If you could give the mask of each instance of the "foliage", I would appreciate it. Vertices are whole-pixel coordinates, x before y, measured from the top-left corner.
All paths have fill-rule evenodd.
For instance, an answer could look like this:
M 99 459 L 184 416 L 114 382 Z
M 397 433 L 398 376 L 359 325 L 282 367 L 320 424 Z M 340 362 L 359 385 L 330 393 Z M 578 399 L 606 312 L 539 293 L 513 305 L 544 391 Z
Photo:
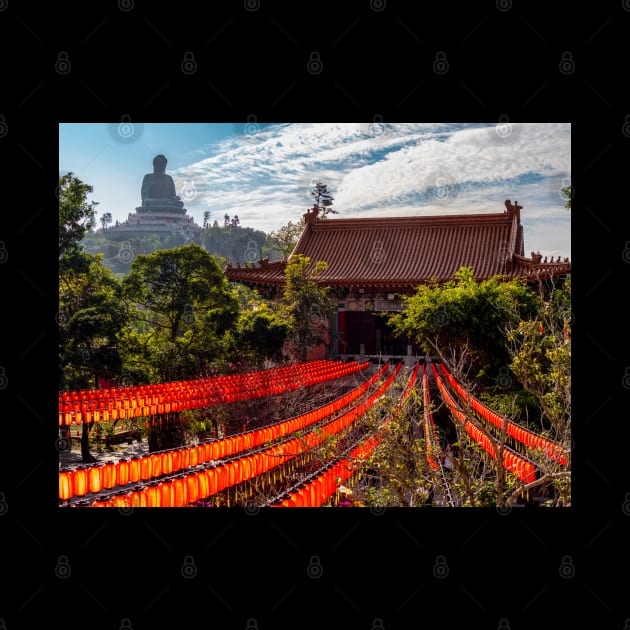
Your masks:
M 297 255 L 290 259 L 285 269 L 286 280 L 282 298 L 282 310 L 288 321 L 290 328 L 289 337 L 296 349 L 299 357 L 304 362 L 307 358 L 309 349 L 319 345 L 328 343 L 329 321 L 334 312 L 334 305 L 329 295 L 329 288 L 319 285 L 317 278 L 327 267 L 327 262 L 319 261 L 312 265 L 310 257 Z
M 135 304 L 134 315 L 136 327 L 130 346 L 139 352 L 134 358 L 136 363 L 150 366 L 159 373 L 160 380 L 191 377 L 203 370 L 215 355 L 225 355 L 225 335 L 234 326 L 238 313 L 238 302 L 215 259 L 198 245 L 191 244 L 168 250 L 160 250 L 148 255 L 138 256 L 131 265 L 131 271 L 123 280 L 124 296 Z
M 454 274 L 454 279 L 443 284 L 433 283 L 419 286 L 412 296 L 405 298 L 407 309 L 389 316 L 389 321 L 396 333 L 414 339 L 427 354 L 438 354 L 448 347 L 456 347 L 467 352 L 473 368 L 478 375 L 487 374 L 489 378 L 496 378 L 496 371 L 508 362 L 504 333 L 507 326 L 535 313 L 539 303 L 536 294 L 520 279 L 506 280 L 496 277 L 479 282 L 475 280 L 472 268 L 462 267 Z
M 573 189 L 571 185 L 564 187 L 561 190 L 561 195 L 565 200 L 566 198 L 565 208 L 570 209 L 571 209 L 571 204 L 573 193 Z
M 236 334 L 240 347 L 248 353 L 250 363 L 259 367 L 267 360 L 278 361 L 282 360 L 282 349 L 289 333 L 289 325 L 286 320 L 276 313 L 265 303 L 261 302 L 255 306 L 251 303 L 249 308 L 241 311 L 236 327 Z
M 64 254 L 69 253 L 73 250 L 80 250 L 79 243 L 88 231 L 94 225 L 97 202 L 87 202 L 87 195 L 93 191 L 93 187 L 84 183 L 71 172 L 69 172 L 59 178 L 58 192 L 59 202 L 59 257 L 62 258 Z
M 118 348 L 118 339 L 128 319 L 127 310 L 122 300 L 122 290 L 120 284 L 102 263 L 101 257 L 78 251 L 71 256 L 66 253 L 59 277 L 59 352 L 62 375 L 61 387 L 67 389 L 80 389 L 96 386 L 97 377 L 115 378 L 121 371 L 121 361 Z
M 540 404 L 554 439 L 563 442 L 566 446 L 570 445 L 571 395 L 571 354 L 570 329 L 572 316 L 571 303 L 571 286 L 570 279 L 566 279 L 561 288 L 554 289 L 547 298 L 542 300 L 542 306 L 536 317 L 521 322 L 507 330 L 507 340 L 512 361 L 509 367 L 526 390 L 536 397 Z
M 262 256 L 261 252 L 267 237 L 265 232 L 248 227 L 233 226 L 231 222 L 228 226 L 222 227 L 208 226 L 200 233 L 200 243 L 209 252 L 225 258 L 235 263 L 257 263 Z
M 310 193 L 314 200 L 313 209 L 317 209 L 320 216 L 325 217 L 328 213 L 337 214 L 339 213 L 332 208 L 334 198 L 328 190 L 327 185 L 318 180 Z
M 269 256 L 271 261 L 287 258 L 292 252 L 296 244 L 304 229 L 305 221 L 302 216 L 297 222 L 287 221 L 289 222 L 277 230 L 269 233 L 263 246 L 263 254 Z

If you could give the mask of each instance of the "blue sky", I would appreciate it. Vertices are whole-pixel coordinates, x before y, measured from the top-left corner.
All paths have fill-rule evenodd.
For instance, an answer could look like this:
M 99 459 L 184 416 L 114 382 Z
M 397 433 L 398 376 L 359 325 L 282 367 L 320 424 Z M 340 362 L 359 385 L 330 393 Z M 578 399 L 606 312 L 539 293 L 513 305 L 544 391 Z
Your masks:
M 506 198 L 523 206 L 520 217 L 525 231 L 525 253 L 538 249 L 543 255 L 571 257 L 571 213 L 565 207 L 559 188 L 571 182 L 571 123 L 380 123 L 259 123 L 253 120 L 240 123 L 61 123 L 59 129 L 59 174 L 70 171 L 94 189 L 89 199 L 97 202 L 97 221 L 105 211 L 121 222 L 140 205 L 140 187 L 144 174 L 152 171 L 152 158 L 160 152 L 168 158 L 167 171 L 174 178 L 178 195 L 195 221 L 201 225 L 205 209 L 222 224 L 224 214 L 238 215 L 241 225 L 269 232 L 299 218 L 313 202 L 309 193 L 317 179 L 326 183 L 334 199 L 335 218 L 400 216 L 460 213 L 503 212 Z

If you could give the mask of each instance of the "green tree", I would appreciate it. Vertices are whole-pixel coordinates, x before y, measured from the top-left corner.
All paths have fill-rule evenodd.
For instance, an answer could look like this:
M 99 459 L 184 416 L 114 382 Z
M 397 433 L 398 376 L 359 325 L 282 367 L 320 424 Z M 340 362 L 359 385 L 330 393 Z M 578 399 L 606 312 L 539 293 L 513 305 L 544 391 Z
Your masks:
M 59 300 L 58 323 L 59 327 L 58 350 L 60 371 L 59 376 L 59 388 L 69 390 L 96 387 L 98 376 L 112 377 L 121 372 L 121 362 L 117 341 L 127 321 L 127 312 L 121 300 L 121 286 L 102 262 L 102 257 L 84 252 L 81 241 L 94 224 L 96 202 L 87 202 L 87 196 L 94 189 L 70 173 L 59 178 Z M 83 461 L 89 462 L 94 460 L 89 451 L 89 439 L 90 425 L 82 423 L 81 449 Z M 68 437 L 63 429 L 62 436 Z
M 61 373 L 60 388 L 71 390 L 97 388 L 99 377 L 114 379 L 121 373 L 122 366 L 119 348 L 119 339 L 128 320 L 128 314 L 123 301 L 120 283 L 113 277 L 109 269 L 102 264 L 101 256 L 77 252 L 63 266 L 59 278 L 59 353 Z M 89 452 L 89 437 L 90 425 L 83 423 L 81 446 L 83 461 L 87 462 L 94 461 Z
M 80 250 L 80 242 L 89 230 L 94 226 L 97 202 L 87 202 L 87 195 L 93 192 L 93 187 L 84 183 L 71 172 L 69 172 L 59 178 L 58 192 L 59 202 L 59 255 L 61 260 L 63 255 L 73 250 Z
M 248 308 L 241 311 L 236 328 L 236 333 L 239 347 L 247 352 L 250 365 L 257 368 L 261 368 L 267 359 L 276 362 L 282 360 L 282 350 L 289 333 L 289 325 L 287 321 L 263 302 L 255 304 L 250 304 Z
M 327 185 L 318 180 L 310 193 L 314 200 L 313 209 L 317 209 L 320 215 L 321 216 L 325 216 L 330 213 L 334 214 L 338 214 L 338 212 L 332 208 L 334 198 L 328 190 Z
M 471 268 L 463 267 L 455 273 L 453 280 L 443 284 L 434 283 L 419 286 L 413 295 L 405 299 L 407 309 L 390 316 L 389 322 L 398 334 L 414 339 L 427 354 L 438 355 L 453 351 L 466 353 L 477 376 L 495 379 L 499 369 L 506 366 L 509 361 L 505 341 L 505 329 L 538 311 L 539 300 L 536 294 L 520 279 L 505 280 L 498 277 L 479 282 L 475 280 Z
M 285 270 L 285 285 L 282 297 L 283 311 L 286 315 L 290 326 L 289 338 L 296 349 L 301 361 L 307 360 L 309 350 L 316 346 L 329 343 L 330 321 L 334 312 L 334 305 L 329 293 L 329 287 L 321 286 L 316 279 L 327 267 L 327 263 L 323 261 L 318 261 L 312 265 L 310 257 L 299 255 L 295 255 L 289 260 Z
M 221 269 L 210 254 L 195 243 L 168 250 L 159 250 L 150 254 L 137 256 L 132 263 L 130 272 L 123 280 L 124 296 L 135 305 L 134 316 L 139 330 L 143 333 L 148 362 L 159 370 L 161 381 L 190 376 L 219 349 L 224 333 L 233 327 L 238 313 L 238 302 Z
M 108 225 L 110 225 L 113 221 L 112 214 L 109 212 L 105 212 L 101 217 L 100 221 L 102 225 L 103 230 L 106 230 Z
M 512 361 L 509 368 L 524 389 L 537 399 L 542 410 L 542 417 L 539 430 L 563 447 L 569 458 L 569 465 L 564 468 L 548 458 L 541 458 L 539 463 L 543 473 L 532 486 L 551 482 L 557 490 L 560 505 L 568 505 L 570 501 L 570 486 L 571 422 L 571 345 L 570 336 L 572 316 L 570 279 L 566 279 L 560 287 L 552 290 L 546 295 L 541 291 L 541 306 L 535 317 L 520 321 L 506 330 L 507 345 Z
M 571 185 L 562 188 L 561 191 L 561 196 L 566 200 L 565 204 L 565 208 L 570 209 L 571 209 L 571 202 L 573 194 L 573 189 Z
M 263 254 L 268 255 L 272 261 L 289 257 L 304 229 L 305 221 L 302 216 L 297 222 L 288 221 L 288 223 L 276 230 L 269 233 L 263 246 Z
M 211 214 L 210 210 L 205 210 L 203 213 L 203 222 L 202 226 L 204 230 L 205 229 L 209 226 L 209 221 Z
M 145 255 L 138 255 L 132 263 L 130 272 L 123 280 L 124 297 L 131 302 L 134 326 L 125 339 L 125 366 L 134 381 L 141 378 L 153 382 L 160 382 L 200 378 L 208 373 L 213 365 L 223 365 L 230 353 L 236 351 L 232 333 L 238 317 L 238 302 L 221 269 L 210 254 L 195 243 L 171 249 L 161 250 Z M 150 452 L 182 444 L 181 426 L 168 424 L 159 430 L 150 425 L 147 433 Z

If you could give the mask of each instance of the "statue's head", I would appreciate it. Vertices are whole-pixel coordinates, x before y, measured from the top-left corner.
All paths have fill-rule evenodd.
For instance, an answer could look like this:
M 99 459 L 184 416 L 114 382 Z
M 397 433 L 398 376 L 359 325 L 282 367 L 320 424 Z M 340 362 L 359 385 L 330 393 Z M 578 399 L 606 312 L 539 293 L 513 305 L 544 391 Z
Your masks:
M 165 156 L 160 154 L 156 156 L 153 160 L 154 172 L 164 173 L 166 168 L 167 160 Z

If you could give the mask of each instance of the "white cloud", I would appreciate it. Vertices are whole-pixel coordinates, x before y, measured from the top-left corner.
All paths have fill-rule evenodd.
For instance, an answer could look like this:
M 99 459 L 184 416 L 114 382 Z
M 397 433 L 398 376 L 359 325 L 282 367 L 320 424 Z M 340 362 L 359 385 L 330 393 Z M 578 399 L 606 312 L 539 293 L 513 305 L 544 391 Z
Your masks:
M 334 206 L 340 217 L 455 212 L 502 212 L 505 198 L 519 201 L 525 208 L 522 213 L 526 242 L 542 252 L 548 242 L 552 255 L 570 255 L 570 212 L 562 207 L 558 189 L 561 182 L 570 180 L 570 123 L 525 123 L 498 128 L 493 125 L 373 124 L 326 124 L 284 124 L 262 128 L 254 133 L 233 137 L 213 149 L 205 148 L 206 158 L 173 172 L 179 191 L 186 180 L 199 188 L 194 203 L 187 206 L 191 215 L 200 220 L 204 209 L 211 209 L 214 218 L 238 214 L 242 224 L 269 231 L 300 217 L 312 203 L 309 193 L 315 179 L 325 181 L 334 198 Z

